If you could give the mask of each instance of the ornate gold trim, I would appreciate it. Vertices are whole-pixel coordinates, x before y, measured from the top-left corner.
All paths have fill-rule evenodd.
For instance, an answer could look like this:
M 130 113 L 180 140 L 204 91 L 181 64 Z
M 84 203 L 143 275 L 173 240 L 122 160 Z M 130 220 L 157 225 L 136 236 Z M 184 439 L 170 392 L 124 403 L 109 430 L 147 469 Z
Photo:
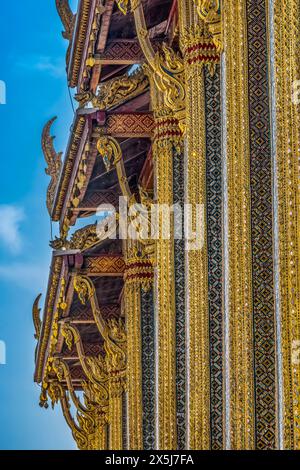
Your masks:
M 156 242 L 156 282 L 158 287 L 156 303 L 157 307 L 158 355 L 158 394 L 157 398 L 158 412 L 158 448 L 165 450 L 177 449 L 176 389 L 176 335 L 175 285 L 174 262 L 174 219 L 172 213 L 170 217 L 170 239 L 164 239 L 164 227 L 165 221 L 162 213 L 158 214 L 158 238 Z M 182 141 L 178 123 L 171 111 L 165 105 L 164 95 L 152 84 L 152 104 L 154 112 L 155 126 L 155 135 L 153 143 L 153 156 L 155 168 L 157 204 L 171 207 L 173 203 L 173 160 L 175 149 L 180 149 Z M 176 133 L 171 131 L 176 127 Z
M 74 277 L 74 288 L 78 295 L 80 302 L 85 305 L 89 301 L 91 305 L 93 315 L 100 334 L 104 340 L 104 347 L 108 358 L 109 358 L 107 363 L 108 371 L 118 372 L 120 373 L 125 371 L 126 367 L 126 336 L 123 319 L 118 320 L 114 318 L 110 318 L 109 320 L 105 321 L 101 314 L 101 311 L 99 306 L 95 288 L 91 279 L 88 276 L 78 275 Z
M 185 108 L 184 66 L 182 59 L 175 52 L 172 48 L 164 44 L 157 53 L 153 48 L 147 27 L 144 11 L 143 3 L 139 0 L 131 1 L 131 8 L 134 15 L 136 29 L 139 42 L 148 64 L 152 70 L 153 74 L 152 78 L 156 83 L 157 88 L 165 95 L 165 106 L 169 107 L 174 112 L 175 116 L 182 124 L 182 128 L 184 128 Z M 128 9 L 129 3 L 123 0 L 117 2 L 119 8 L 126 14 Z
M 74 165 L 77 155 L 79 149 L 82 142 L 83 135 L 86 123 L 86 120 L 84 116 L 78 116 L 78 114 L 75 118 L 70 140 L 61 173 L 60 179 L 59 179 L 55 195 L 53 208 L 52 213 L 52 217 L 53 221 L 59 221 L 62 211 L 69 186 Z
M 72 49 L 70 52 L 70 62 L 68 66 L 68 74 L 69 82 L 71 87 L 76 87 L 82 62 L 82 58 L 85 42 L 86 44 L 88 29 L 89 21 L 91 13 L 91 8 L 94 0 L 81 0 L 80 5 L 80 9 L 77 15 L 77 25 L 73 32 L 72 37 Z
M 44 315 L 43 317 L 41 333 L 38 345 L 38 350 L 36 364 L 35 374 L 34 378 L 37 383 L 41 383 L 43 379 L 43 370 L 44 372 L 46 353 L 52 328 L 53 318 L 55 310 L 61 276 L 62 266 L 63 262 L 61 257 L 53 258 L 50 270 L 50 277 L 49 277 L 47 293 L 44 309 Z
M 127 353 L 128 360 L 127 365 L 128 389 L 128 408 L 129 414 L 128 418 L 129 438 L 129 450 L 139 450 L 143 449 L 143 410 L 142 401 L 143 397 L 142 378 L 142 345 L 141 322 L 141 288 L 148 290 L 152 288 L 153 280 L 153 267 L 147 256 L 138 256 L 138 252 L 143 251 L 137 242 L 128 240 L 126 246 L 126 262 L 125 287 L 124 292 L 127 336 L 128 340 Z
M 74 279 L 74 289 L 78 294 L 80 301 L 84 304 L 88 301 L 90 302 L 94 318 L 99 331 L 104 340 L 105 358 L 109 381 L 109 412 L 110 434 L 110 449 L 117 450 L 122 450 L 123 444 L 122 415 L 123 411 L 122 407 L 123 393 L 125 389 L 126 381 L 127 353 L 126 355 L 127 345 L 125 327 L 124 323 L 122 319 L 117 320 L 114 318 L 105 321 L 102 316 L 94 286 L 90 278 L 78 275 Z
M 80 197 L 87 183 L 87 175 L 88 169 L 87 164 L 90 154 L 90 143 L 86 142 L 83 150 L 81 156 L 76 175 L 71 190 L 71 192 L 68 198 L 67 207 L 65 215 L 63 219 L 60 223 L 60 235 L 62 239 L 66 239 L 68 234 L 71 223 L 71 219 L 73 214 L 73 210 L 78 208 L 81 199 Z

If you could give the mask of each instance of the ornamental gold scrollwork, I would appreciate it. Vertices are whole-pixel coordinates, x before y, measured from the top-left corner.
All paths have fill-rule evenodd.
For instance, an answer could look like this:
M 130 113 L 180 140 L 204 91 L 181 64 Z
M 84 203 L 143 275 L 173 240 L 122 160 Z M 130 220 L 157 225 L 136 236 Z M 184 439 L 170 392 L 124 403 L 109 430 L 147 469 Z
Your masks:
M 208 24 L 209 31 L 212 35 L 213 39 L 219 53 L 222 49 L 221 28 L 220 0 L 194 0 L 195 4 L 196 4 L 198 13 L 200 17 L 204 22 Z
M 75 276 L 74 281 L 74 288 L 77 293 L 77 294 L 82 305 L 86 305 L 86 303 L 92 299 L 95 294 L 95 289 L 94 285 L 90 279 L 88 277 L 84 276 Z
M 131 6 L 131 11 L 133 12 L 140 6 L 141 0 L 131 0 L 131 3 L 130 0 L 116 0 L 117 5 L 122 13 L 125 15 L 127 14 L 129 10 L 129 6 Z
M 62 161 L 61 163 L 62 152 L 58 153 L 55 151 L 53 143 L 55 137 L 50 135 L 51 126 L 57 118 L 55 117 L 46 123 L 43 129 L 42 134 L 42 148 L 45 159 L 48 166 L 45 171 L 47 175 L 51 177 L 51 180 L 47 192 L 47 206 L 49 214 L 51 213 L 53 203 L 56 189 L 61 169 Z
M 90 146 L 89 142 L 86 142 L 79 165 L 77 171 L 75 179 L 73 184 L 71 193 L 66 212 L 60 231 L 60 236 L 62 239 L 66 239 L 69 232 L 73 210 L 78 208 L 83 193 L 83 189 L 87 180 L 87 163 L 89 156 Z
M 121 149 L 120 145 L 114 137 L 103 135 L 97 140 L 97 147 L 99 154 L 102 158 L 106 167 L 107 171 L 110 171 L 113 164 L 115 166 L 121 191 L 122 195 L 128 199 L 130 206 L 137 203 L 136 196 L 132 193 L 129 185 Z M 149 233 L 151 233 L 151 222 L 149 221 L 150 217 L 151 207 L 153 201 L 140 187 L 139 189 L 141 202 L 147 209 L 147 221 L 146 225 L 148 229 L 148 233 L 146 234 L 141 232 L 137 226 L 137 231 L 139 240 L 145 247 L 149 254 L 153 256 L 154 252 L 154 245 L 153 241 L 149 239 Z M 133 215 L 130 222 L 135 224 Z M 139 214 L 143 218 L 143 214 Z
M 119 319 L 111 318 L 105 321 L 101 313 L 95 289 L 90 277 L 77 275 L 74 280 L 74 288 L 77 292 L 81 301 L 85 303 L 89 300 L 94 318 L 100 334 L 104 340 L 104 350 L 105 352 L 104 359 L 107 370 L 108 378 L 109 402 L 109 420 L 111 432 L 110 437 L 110 447 L 113 449 L 122 449 L 122 396 L 126 386 L 126 370 L 127 362 L 126 358 L 127 346 L 127 341 L 125 327 L 123 319 Z
M 152 287 L 153 283 L 153 271 L 154 261 L 141 247 L 135 246 L 131 249 L 127 248 L 126 269 L 124 280 L 127 286 L 133 286 L 136 290 L 140 286 L 145 292 L 149 291 Z
M 75 95 L 75 99 L 79 102 L 79 106 L 82 107 L 88 103 L 92 104 L 94 108 L 102 110 L 110 110 L 119 106 L 126 101 L 135 97 L 145 92 L 149 86 L 149 82 L 141 67 L 139 67 L 136 71 L 131 74 L 126 74 L 116 78 L 109 80 L 103 84 L 99 85 L 97 93 L 95 94 L 91 91 L 86 91 Z
M 125 371 L 126 367 L 126 335 L 124 323 L 122 319 L 118 319 L 112 318 L 107 321 L 105 321 L 101 313 L 94 285 L 90 278 L 86 276 L 78 275 L 74 277 L 74 288 L 77 293 L 81 303 L 85 304 L 88 300 L 91 305 L 93 315 L 99 331 L 104 340 L 104 347 L 106 354 L 107 366 L 108 372 L 115 371 Z
M 116 3 L 121 12 L 125 15 L 126 15 L 129 9 L 130 0 L 116 0 Z
M 90 381 L 92 383 L 97 386 L 103 396 L 105 396 L 105 383 L 108 381 L 107 368 L 104 358 L 100 355 L 97 357 L 85 356 L 83 344 L 78 329 L 73 325 L 66 321 L 63 324 L 61 331 L 66 343 L 69 350 L 73 350 L 72 349 L 73 344 L 75 344 L 76 349 L 82 369 Z
M 108 215 L 101 223 L 101 230 L 98 230 L 99 224 L 97 223 L 88 225 L 84 227 L 79 229 L 71 236 L 70 240 L 65 239 L 58 237 L 54 237 L 56 238 L 49 243 L 51 247 L 56 250 L 64 249 L 69 250 L 78 250 L 83 251 L 88 249 L 100 243 L 106 239 L 111 237 L 114 232 L 115 228 L 113 223 L 115 220 L 115 216 Z
M 179 121 L 184 120 L 185 108 L 185 86 L 184 63 L 182 59 L 173 49 L 166 45 L 162 45 L 161 50 L 155 55 L 154 64 L 154 70 L 161 80 L 157 80 L 154 74 L 154 79 L 159 90 L 164 93 L 165 105 L 172 110 Z
M 108 416 L 108 401 L 107 394 L 103 396 L 96 386 L 92 386 L 86 387 L 85 383 L 82 384 L 84 392 L 83 396 L 84 402 L 83 405 L 75 392 L 72 384 L 72 380 L 69 368 L 66 362 L 59 358 L 53 358 L 51 365 L 51 374 L 56 373 L 56 379 L 49 379 L 44 380 L 40 402 L 41 406 L 47 407 L 47 394 L 52 402 L 52 407 L 60 401 L 64 416 L 80 449 L 96 449 L 94 440 L 90 438 L 97 433 L 105 434 L 104 426 L 106 425 Z M 76 422 L 70 412 L 69 395 L 76 409 Z M 65 390 L 63 380 L 66 383 L 68 392 Z
M 145 18 L 142 1 L 131 1 L 131 8 L 133 12 L 135 21 L 136 29 L 139 41 L 144 54 L 147 61 L 152 70 L 154 80 L 159 90 L 165 93 L 166 104 L 176 115 L 179 120 L 183 120 L 185 111 L 185 84 L 184 63 L 181 57 L 171 48 L 165 44 L 161 46 L 163 47 L 156 53 L 151 42 Z M 129 7 L 129 1 L 118 1 L 117 4 L 121 11 L 126 14 Z
M 50 400 L 53 408 L 59 402 L 60 402 L 63 414 L 67 423 L 70 428 L 75 441 L 76 441 L 77 445 L 80 450 L 87 450 L 89 447 L 88 443 L 89 443 L 88 435 L 80 425 L 80 424 L 76 422 L 71 413 L 70 408 L 71 408 L 70 403 L 69 395 L 62 385 L 58 380 L 54 379 L 49 382 L 44 382 L 40 399 L 40 406 L 48 409 L 48 396 Z
M 92 382 L 82 382 L 82 387 L 85 392 L 83 396 L 84 402 L 84 406 L 78 397 L 75 392 L 73 387 L 71 374 L 68 366 L 66 362 L 62 358 L 54 357 L 52 364 L 52 369 L 55 373 L 59 381 L 61 382 L 65 379 L 67 386 L 71 398 L 77 410 L 82 413 L 93 413 L 96 407 L 100 406 L 102 411 L 106 411 L 108 406 L 108 392 L 106 387 L 101 384 L 96 383 Z
M 112 137 L 103 135 L 98 139 L 97 144 L 97 149 L 99 154 L 102 158 L 107 171 L 107 172 L 111 170 L 112 166 L 117 164 L 122 158 L 122 153 L 121 148 L 117 140 Z

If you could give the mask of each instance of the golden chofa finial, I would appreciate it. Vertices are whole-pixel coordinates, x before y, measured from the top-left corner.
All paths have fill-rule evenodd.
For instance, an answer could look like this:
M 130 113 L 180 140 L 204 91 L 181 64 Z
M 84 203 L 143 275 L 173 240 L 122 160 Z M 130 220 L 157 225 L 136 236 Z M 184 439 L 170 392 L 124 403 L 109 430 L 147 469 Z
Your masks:
M 39 307 L 39 302 L 42 295 L 43 294 L 39 294 L 35 300 L 33 305 L 32 310 L 33 321 L 35 329 L 35 333 L 34 338 L 37 340 L 39 340 L 41 331 L 41 321 L 40 314 L 41 310 Z
M 56 6 L 57 10 L 62 22 L 65 29 L 65 30 L 62 34 L 64 38 L 70 41 L 72 37 L 74 27 L 75 23 L 75 18 L 76 16 L 72 11 L 69 4 L 69 0 L 56 0 Z
M 55 192 L 61 168 L 61 162 L 62 152 L 57 153 L 54 148 L 53 141 L 55 137 L 50 135 L 51 125 L 52 127 L 53 122 L 58 118 L 54 117 L 45 124 L 42 134 L 42 148 L 44 156 L 48 166 L 45 171 L 47 175 L 51 176 L 51 180 L 47 192 L 47 207 L 50 215 L 54 199 Z

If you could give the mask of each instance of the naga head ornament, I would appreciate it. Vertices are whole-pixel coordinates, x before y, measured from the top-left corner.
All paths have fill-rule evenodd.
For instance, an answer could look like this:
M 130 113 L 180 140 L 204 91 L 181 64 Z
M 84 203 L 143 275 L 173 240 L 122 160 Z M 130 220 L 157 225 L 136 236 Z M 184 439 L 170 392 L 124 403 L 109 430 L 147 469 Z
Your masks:
M 85 305 L 87 301 L 91 299 L 95 292 L 95 288 L 92 282 L 88 277 L 84 276 L 79 276 L 79 275 L 74 278 L 74 288 L 78 295 L 80 302 L 84 305 Z
M 102 158 L 107 171 L 107 172 L 111 170 L 112 165 L 116 165 L 120 161 L 122 157 L 122 153 L 121 148 L 118 142 L 113 138 L 109 136 L 101 136 L 97 142 L 97 149 L 99 154 Z
M 76 15 L 74 15 L 70 7 L 69 2 L 68 0 L 56 0 L 56 6 L 58 13 L 60 17 L 65 30 L 62 34 L 64 38 L 70 41 L 72 39 L 73 29 L 74 31 L 75 19 Z
M 42 136 L 42 148 L 45 159 L 48 166 L 45 171 L 51 178 L 50 184 L 49 184 L 47 192 L 47 207 L 50 214 L 52 209 L 53 204 L 57 185 L 60 173 L 62 162 L 61 163 L 62 152 L 58 153 L 55 151 L 53 143 L 55 137 L 50 135 L 51 126 L 57 118 L 55 117 L 46 123 L 43 129 Z
M 41 321 L 40 314 L 41 310 L 39 307 L 39 302 L 42 295 L 43 294 L 39 294 L 35 300 L 33 306 L 32 311 L 34 327 L 35 327 L 35 333 L 34 338 L 37 340 L 39 340 L 41 331 Z

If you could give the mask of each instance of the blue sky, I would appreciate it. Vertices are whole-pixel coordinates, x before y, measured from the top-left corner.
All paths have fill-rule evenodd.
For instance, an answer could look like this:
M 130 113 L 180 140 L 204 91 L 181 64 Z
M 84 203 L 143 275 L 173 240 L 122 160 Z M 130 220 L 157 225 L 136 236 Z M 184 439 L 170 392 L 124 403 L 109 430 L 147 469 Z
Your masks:
M 0 339 L 6 343 L 7 365 L 0 365 L 0 449 L 67 449 L 74 448 L 72 437 L 58 407 L 56 411 L 39 409 L 39 387 L 33 383 L 34 353 L 35 344 L 31 313 L 33 300 L 40 291 L 45 294 L 50 258 L 48 243 L 50 239 L 50 222 L 45 203 L 48 178 L 44 172 L 45 165 L 40 145 L 41 130 L 46 121 L 55 115 L 59 116 L 54 129 L 56 137 L 55 144 L 58 151 L 65 149 L 72 117 L 72 110 L 66 82 L 65 63 L 66 42 L 61 35 L 62 26 L 55 7 L 55 0 L 28 0 L 15 3 L 1 2 L 0 29 L 1 58 L 0 65 L 0 80 L 5 81 L 7 89 L 7 105 L 0 105 L 1 165 L 0 182 Z

